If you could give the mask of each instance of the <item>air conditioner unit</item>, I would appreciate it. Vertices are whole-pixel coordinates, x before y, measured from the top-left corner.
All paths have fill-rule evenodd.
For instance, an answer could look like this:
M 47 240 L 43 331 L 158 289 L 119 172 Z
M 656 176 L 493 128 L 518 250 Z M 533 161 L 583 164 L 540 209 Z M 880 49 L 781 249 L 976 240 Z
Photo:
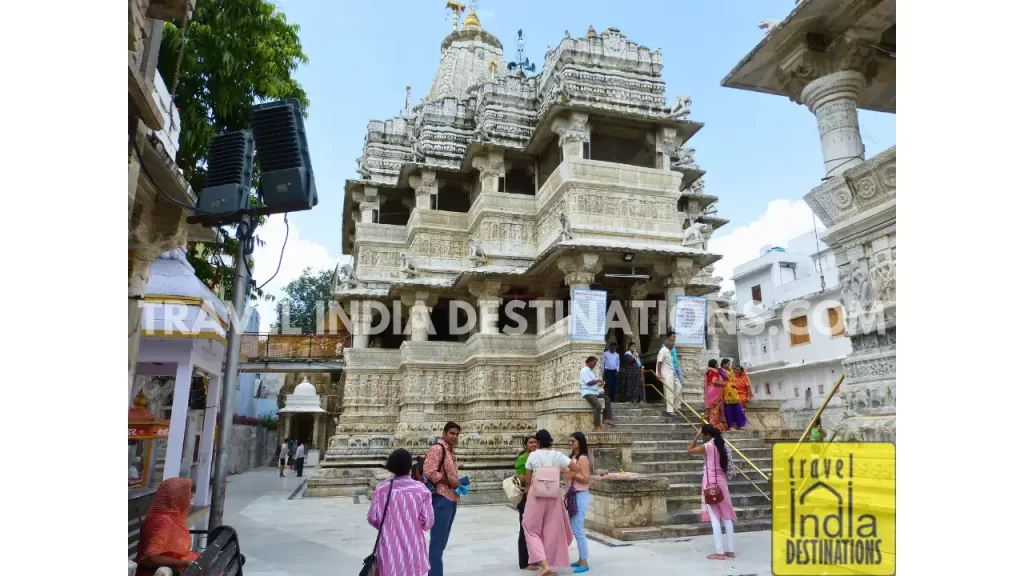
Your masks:
M 237 213 L 248 208 L 250 199 L 254 157 L 254 140 L 252 132 L 248 130 L 241 131 L 217 136 L 211 139 L 207 157 L 206 185 L 199 196 L 197 209 L 200 215 L 208 215 L 225 216 Z
M 293 98 L 252 106 L 250 113 L 261 171 L 259 192 L 269 214 L 313 209 L 318 202 L 317 194 L 304 125 L 298 100 Z

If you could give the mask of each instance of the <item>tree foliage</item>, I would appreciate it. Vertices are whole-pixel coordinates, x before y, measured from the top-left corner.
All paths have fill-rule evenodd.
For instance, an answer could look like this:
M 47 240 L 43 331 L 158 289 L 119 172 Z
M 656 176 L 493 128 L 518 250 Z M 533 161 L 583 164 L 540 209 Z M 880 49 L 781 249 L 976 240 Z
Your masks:
M 283 324 L 283 318 L 285 310 L 290 310 L 288 327 L 301 329 L 303 334 L 314 334 L 321 317 L 318 313 L 317 304 L 322 303 L 320 313 L 326 315 L 331 297 L 331 286 L 334 270 L 326 269 L 314 274 L 312 268 L 306 267 L 300 276 L 286 285 L 283 290 L 286 296 L 279 301 L 276 308 L 277 319 L 272 328 L 272 332 L 279 332 Z
M 175 90 L 174 101 L 180 113 L 181 130 L 177 162 L 195 192 L 202 191 L 205 180 L 206 155 L 211 139 L 217 135 L 250 128 L 249 109 L 253 103 L 288 98 L 298 98 L 304 113 L 309 104 L 306 93 L 292 76 L 299 65 L 308 62 L 298 35 L 299 27 L 286 21 L 285 15 L 267 0 L 204 0 L 198 3 L 185 29 L 184 51 L 178 71 L 177 67 L 182 45 L 180 23 L 165 23 L 159 58 L 159 70 L 170 90 Z M 217 242 L 206 246 L 201 257 L 195 245 L 189 246 L 188 255 L 198 277 L 211 287 L 225 279 L 227 292 L 231 292 L 230 270 L 224 268 L 223 255 L 233 258 L 237 248 L 237 240 L 225 230 L 219 230 Z M 252 186 L 258 186 L 258 157 Z M 177 88 L 172 87 L 177 69 Z

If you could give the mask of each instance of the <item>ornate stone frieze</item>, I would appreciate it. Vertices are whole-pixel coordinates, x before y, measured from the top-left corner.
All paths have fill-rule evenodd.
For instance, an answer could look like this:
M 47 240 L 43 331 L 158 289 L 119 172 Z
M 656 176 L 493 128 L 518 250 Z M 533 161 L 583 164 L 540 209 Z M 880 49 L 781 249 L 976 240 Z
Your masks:
M 895 198 L 896 192 L 896 148 L 894 146 L 867 161 L 844 172 L 842 177 L 831 178 L 811 191 L 803 198 L 826 226 L 831 227 Z

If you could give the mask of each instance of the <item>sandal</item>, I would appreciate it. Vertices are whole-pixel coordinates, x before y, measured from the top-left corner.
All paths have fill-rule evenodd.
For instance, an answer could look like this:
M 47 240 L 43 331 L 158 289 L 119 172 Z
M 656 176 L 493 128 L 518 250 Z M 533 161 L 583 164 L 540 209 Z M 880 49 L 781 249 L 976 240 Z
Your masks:
M 707 555 L 707 559 L 712 560 L 725 560 L 726 556 L 723 554 L 714 553 L 716 554 Z

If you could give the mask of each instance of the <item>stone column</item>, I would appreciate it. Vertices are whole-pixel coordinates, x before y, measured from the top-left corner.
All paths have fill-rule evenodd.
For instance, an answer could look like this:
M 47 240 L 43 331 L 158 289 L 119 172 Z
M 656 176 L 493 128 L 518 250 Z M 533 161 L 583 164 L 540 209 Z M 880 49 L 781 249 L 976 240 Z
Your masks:
M 859 71 L 846 70 L 833 73 L 813 80 L 803 90 L 800 97 L 817 118 L 826 174 L 826 178 L 840 174 L 845 170 L 864 161 L 865 151 L 859 129 L 857 101 L 866 84 L 865 76 Z
M 630 308 L 629 323 L 632 334 L 631 339 L 636 345 L 637 353 L 641 355 L 643 352 L 640 338 L 641 334 L 640 309 L 637 304 L 647 298 L 649 291 L 647 281 L 633 283 L 630 289 Z
M 436 173 L 431 170 L 422 170 L 418 173 L 410 175 L 409 180 L 410 186 L 415 190 L 416 208 L 423 210 L 430 210 L 430 197 L 437 194 L 437 188 Z
M 279 441 L 283 442 L 290 438 L 291 428 L 291 413 L 283 413 L 284 427 L 284 434 L 283 438 L 280 438 Z
M 310 449 L 315 449 L 319 447 L 319 431 L 320 427 L 319 423 L 324 414 L 321 413 L 313 413 L 313 430 Z
M 379 200 L 378 189 L 374 187 L 364 187 L 361 192 L 357 192 L 352 197 L 359 202 L 360 216 L 360 221 L 364 223 L 373 223 L 372 213 L 375 209 L 379 211 Z
M 552 130 L 559 135 L 559 145 L 562 150 L 563 161 L 583 158 L 583 142 L 590 142 L 590 131 L 588 123 L 588 113 L 573 111 L 566 117 L 556 119 L 552 124 Z
M 670 170 L 671 164 L 671 156 L 679 146 L 677 143 L 677 131 L 675 127 L 666 127 L 659 127 L 656 142 L 656 151 L 659 164 L 658 167 L 663 170 Z
M 472 295 L 477 298 L 479 310 L 479 332 L 485 334 L 498 334 L 498 314 L 501 303 L 501 295 L 505 290 L 500 281 L 494 280 L 482 280 L 473 282 L 469 286 L 469 290 Z
M 369 335 L 372 317 L 372 311 L 361 300 L 350 301 L 350 309 L 349 316 L 352 328 L 352 348 L 367 348 L 369 344 Z
M 409 328 L 411 341 L 418 342 L 428 341 L 430 320 L 429 316 L 433 306 L 437 300 L 437 296 L 431 297 L 427 291 L 404 292 L 401 297 L 403 305 L 409 308 Z
M 655 273 L 664 278 L 667 319 L 665 323 L 667 329 L 673 329 L 676 314 L 675 297 L 686 295 L 686 287 L 693 278 L 695 271 L 692 260 L 685 258 L 678 258 L 669 262 L 656 264 Z M 703 400 L 703 371 L 700 365 L 700 358 L 703 351 L 703 346 L 687 346 L 677 343 L 675 347 L 683 379 L 683 399 L 699 410 L 697 404 Z
M 489 150 L 486 156 L 479 156 L 472 159 L 472 166 L 479 171 L 479 177 L 481 185 L 481 193 L 497 193 L 499 190 L 498 181 L 499 177 L 503 177 L 505 173 L 504 156 L 504 151 L 499 149 L 497 150 Z
M 584 253 L 570 256 L 564 256 L 558 259 L 557 266 L 565 275 L 565 283 L 570 287 L 570 299 L 573 289 L 589 289 L 596 276 L 603 267 L 603 260 L 599 255 L 591 253 Z

